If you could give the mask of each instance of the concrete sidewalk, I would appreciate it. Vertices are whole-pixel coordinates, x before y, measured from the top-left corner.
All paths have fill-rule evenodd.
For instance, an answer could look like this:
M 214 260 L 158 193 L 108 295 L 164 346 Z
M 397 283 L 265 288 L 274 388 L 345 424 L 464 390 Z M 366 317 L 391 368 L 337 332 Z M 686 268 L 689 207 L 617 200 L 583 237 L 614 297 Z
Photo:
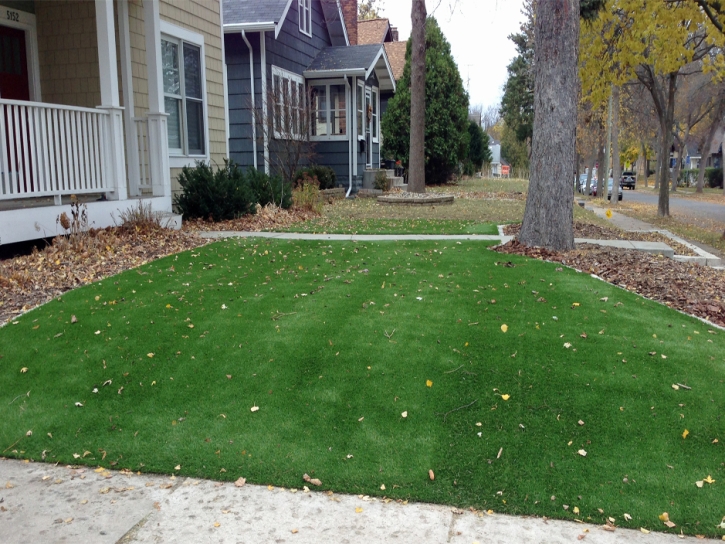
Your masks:
M 302 488 L 295 490 L 248 485 L 238 488 L 234 484 L 166 476 L 140 475 L 87 468 L 75 469 L 50 464 L 0 460 L 0 541 L 4 544 L 82 542 L 90 544 L 135 543 L 296 543 L 376 543 L 381 542 L 412 543 L 523 543 L 569 544 L 581 540 L 599 544 L 630 543 L 665 544 L 683 541 L 677 536 L 621 529 L 610 532 L 600 526 L 571 522 L 462 511 L 450 507 L 425 504 L 405 504 L 359 496 L 340 495 L 329 492 L 305 492 Z M 649 529 L 662 527 L 659 521 L 648 520 L 644 525 Z

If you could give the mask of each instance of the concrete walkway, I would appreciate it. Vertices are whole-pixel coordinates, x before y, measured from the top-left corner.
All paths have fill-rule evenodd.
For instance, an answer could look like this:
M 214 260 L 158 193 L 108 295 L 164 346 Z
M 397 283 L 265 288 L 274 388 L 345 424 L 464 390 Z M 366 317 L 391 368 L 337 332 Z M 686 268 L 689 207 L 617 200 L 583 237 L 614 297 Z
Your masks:
M 241 488 L 213 481 L 71 468 L 48 464 L 0 460 L 0 540 L 3 544 L 52 543 L 124 544 L 203 543 L 366 543 L 471 543 L 571 544 L 579 539 L 598 544 L 632 543 L 663 544 L 682 542 L 677 536 L 621 529 L 608 531 L 597 525 L 455 510 L 450 507 L 425 504 L 404 504 L 359 496 L 338 495 L 331 492 L 304 492 L 302 485 L 296 490 L 247 485 Z M 647 529 L 662 528 L 659 521 L 647 520 Z

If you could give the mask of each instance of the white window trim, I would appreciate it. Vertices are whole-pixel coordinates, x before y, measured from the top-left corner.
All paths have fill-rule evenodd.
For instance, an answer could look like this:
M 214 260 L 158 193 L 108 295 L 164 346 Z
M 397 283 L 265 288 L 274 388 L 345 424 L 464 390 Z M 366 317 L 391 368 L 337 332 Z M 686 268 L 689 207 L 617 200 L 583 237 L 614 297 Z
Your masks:
M 303 109 L 303 114 L 308 115 L 305 107 L 306 103 L 306 85 L 303 76 L 294 73 L 272 65 L 272 88 L 274 93 L 275 76 L 278 76 L 283 79 L 286 79 L 297 84 L 302 84 L 303 88 L 305 91 L 305 97 L 302 98 L 304 102 Z M 274 125 L 274 112 L 272 118 L 273 128 L 273 135 L 275 139 L 283 139 L 283 135 L 277 131 Z M 301 134 L 295 135 L 299 139 L 303 139 L 305 135 Z M 273 104 L 272 103 L 273 113 L 277 103 Z M 286 109 L 290 107 L 289 105 L 285 105 Z
M 326 87 L 327 107 L 327 135 L 321 136 L 310 136 L 310 141 L 348 141 L 351 127 L 350 120 L 350 108 L 349 106 L 351 98 L 348 94 L 346 83 L 344 79 L 338 80 L 317 80 L 308 82 L 310 88 L 315 87 Z M 346 113 L 345 117 L 346 121 L 346 134 L 342 135 L 336 134 L 331 134 L 331 126 L 330 105 L 329 101 L 330 95 L 330 86 L 345 86 L 345 101 L 346 105 L 345 109 Z M 310 114 L 312 114 L 312 108 L 310 104 Z
M 37 33 L 37 21 L 35 15 L 0 4 L 0 24 L 9 27 L 25 31 L 28 78 L 29 78 L 30 101 L 41 102 L 42 100 L 40 81 L 40 74 Z
M 373 114 L 376 119 L 375 126 L 375 131 L 372 135 L 372 143 L 379 143 L 380 127 L 380 95 L 379 88 L 372 86 L 372 102 L 374 110 Z
M 170 167 L 175 168 L 180 168 L 186 166 L 194 166 L 197 160 L 209 160 L 210 156 L 208 103 L 207 88 L 205 43 L 203 35 L 175 25 L 161 19 L 160 24 L 161 39 L 165 36 L 170 38 L 187 42 L 200 48 L 201 75 L 204 125 L 204 145 L 205 153 L 200 155 L 177 153 L 170 150 Z
M 312 37 L 312 0 L 298 0 L 298 27 L 301 33 L 309 37 Z M 307 17 L 305 21 L 307 30 L 303 29 L 303 10 L 306 10 L 307 14 Z

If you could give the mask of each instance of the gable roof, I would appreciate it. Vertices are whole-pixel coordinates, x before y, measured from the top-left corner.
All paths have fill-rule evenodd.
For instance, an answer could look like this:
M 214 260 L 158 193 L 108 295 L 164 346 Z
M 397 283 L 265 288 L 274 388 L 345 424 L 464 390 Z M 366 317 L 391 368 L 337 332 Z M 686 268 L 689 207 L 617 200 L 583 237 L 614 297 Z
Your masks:
M 342 47 L 327 47 L 320 52 L 303 74 L 307 78 L 315 79 L 345 76 L 357 76 L 367 78 L 374 70 L 378 79 L 381 90 L 395 90 L 395 80 L 383 44 L 369 44 L 365 45 Z
M 396 42 L 386 42 L 384 45 L 395 80 L 397 83 L 402 77 L 406 62 L 406 57 L 405 59 L 407 42 L 403 41 L 398 41 Z
M 224 33 L 231 33 L 245 31 L 249 32 L 264 31 L 275 31 L 275 37 L 278 37 L 286 17 L 294 0 L 222 0 Z M 321 0 L 321 4 L 330 37 L 334 45 L 349 45 L 347 30 L 344 24 L 339 0 Z
M 358 45 L 379 43 L 383 43 L 390 29 L 389 19 L 385 18 L 379 18 L 381 19 L 358 20 Z

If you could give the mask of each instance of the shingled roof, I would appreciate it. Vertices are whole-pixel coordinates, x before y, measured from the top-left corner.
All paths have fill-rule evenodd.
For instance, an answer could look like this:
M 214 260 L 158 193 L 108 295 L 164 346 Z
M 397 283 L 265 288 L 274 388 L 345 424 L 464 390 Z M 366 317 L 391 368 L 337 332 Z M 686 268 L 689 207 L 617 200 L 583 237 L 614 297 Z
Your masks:
M 342 75 L 368 77 L 373 70 L 378 78 L 381 89 L 395 89 L 395 82 L 392 70 L 388 61 L 383 44 L 370 44 L 357 46 L 337 47 L 328 47 L 322 50 L 304 72 L 304 76 L 311 79 L 333 77 Z
M 386 52 L 394 77 L 397 83 L 402 77 L 405 66 L 406 60 L 405 58 L 407 42 L 401 41 L 395 42 L 387 42 L 384 44 Z
M 358 20 L 358 44 L 361 45 L 368 44 L 383 43 L 390 28 L 389 18 L 381 18 L 380 19 Z
M 258 0 L 223 0 L 223 18 L 225 26 L 228 25 L 270 23 L 277 24 L 283 18 L 291 0 L 265 0 L 261 2 Z

